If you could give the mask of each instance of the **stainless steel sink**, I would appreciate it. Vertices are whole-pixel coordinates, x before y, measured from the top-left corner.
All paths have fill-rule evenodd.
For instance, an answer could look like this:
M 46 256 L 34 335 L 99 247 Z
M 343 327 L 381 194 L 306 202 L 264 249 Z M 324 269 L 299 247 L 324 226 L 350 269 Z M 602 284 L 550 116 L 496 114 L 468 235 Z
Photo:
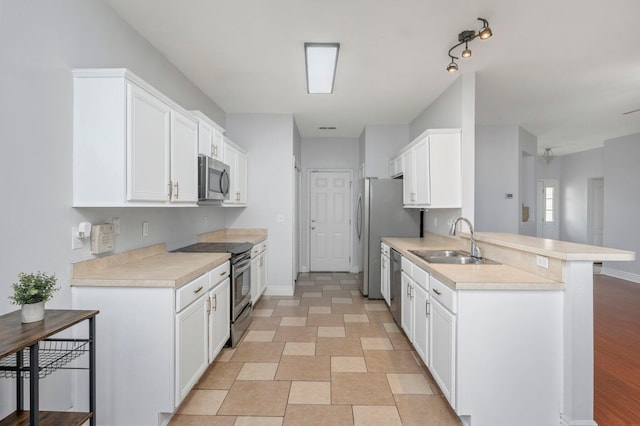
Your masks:
M 469 264 L 473 265 L 482 264 L 497 264 L 499 263 L 486 259 L 472 257 L 469 253 L 455 250 L 408 250 L 412 253 L 430 263 L 459 264 Z

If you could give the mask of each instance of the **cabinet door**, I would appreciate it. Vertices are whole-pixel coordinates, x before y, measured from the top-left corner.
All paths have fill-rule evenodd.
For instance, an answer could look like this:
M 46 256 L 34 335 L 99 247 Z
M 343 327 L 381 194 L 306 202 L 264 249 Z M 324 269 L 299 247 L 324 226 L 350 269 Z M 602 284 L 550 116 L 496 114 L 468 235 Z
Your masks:
M 208 352 L 207 348 L 208 340 L 208 332 L 207 297 L 204 295 L 176 315 L 176 378 L 175 405 L 178 406 L 198 380 L 208 365 Z
M 415 194 L 415 204 L 421 205 L 430 204 L 430 169 L 429 146 L 428 139 L 424 139 L 413 147 L 414 155 Z
M 176 111 L 172 111 L 171 116 L 171 179 L 173 186 L 171 193 L 172 195 L 171 202 L 188 202 L 192 203 L 197 202 L 198 198 L 197 191 L 197 170 L 198 130 L 197 123 L 184 115 Z
M 415 204 L 415 173 L 414 152 L 411 148 L 403 153 L 401 157 L 404 165 L 403 184 L 403 205 L 408 206 Z
M 224 163 L 230 166 L 230 170 L 229 175 L 230 175 L 229 184 L 229 199 L 223 202 L 223 205 L 236 205 L 239 199 L 237 185 L 237 176 L 238 172 L 237 163 L 237 157 L 239 152 L 232 146 L 224 143 Z
M 452 408 L 456 409 L 455 400 L 455 365 L 456 343 L 456 317 L 436 300 L 430 300 L 430 326 L 429 359 L 430 363 L 429 368 L 433 376 Z
M 236 177 L 237 179 L 236 184 L 236 188 L 238 192 L 238 204 L 246 205 L 248 201 L 247 192 L 247 155 L 239 151 L 236 158 L 236 166 L 237 172 Z
M 266 251 L 260 254 L 258 261 L 258 287 L 259 289 L 258 294 L 258 298 L 262 295 L 266 286 Z
M 413 288 L 414 293 L 413 302 L 413 306 L 414 310 L 413 315 L 413 330 L 414 338 L 413 345 L 427 367 L 429 365 L 428 358 L 428 337 L 429 333 L 428 324 L 428 308 L 427 306 L 429 295 L 423 288 L 418 285 L 414 285 Z
M 211 146 L 211 157 L 220 161 L 223 161 L 224 157 L 224 149 L 223 134 L 214 128 L 213 130 Z
M 430 191 L 431 189 L 429 204 L 434 207 L 452 208 L 461 206 L 461 141 L 459 132 L 454 134 L 438 134 L 429 136 L 429 150 L 431 158 L 430 171 Z
M 404 331 L 411 342 L 413 342 L 412 320 L 413 316 L 412 295 L 412 282 L 409 276 L 404 272 L 401 273 L 401 295 L 402 299 L 401 310 L 401 326 Z
M 209 363 L 211 363 L 220 352 L 230 337 L 230 279 L 227 278 L 210 291 L 210 313 L 209 336 Z
M 170 107 L 159 99 L 133 84 L 127 84 L 127 201 L 168 201 L 170 174 L 169 164 L 170 142 Z M 101 170 L 97 167 L 96 173 L 106 172 Z
M 252 304 L 255 304 L 259 297 L 260 292 L 259 285 L 260 276 L 259 265 L 259 255 L 251 259 L 251 300 Z

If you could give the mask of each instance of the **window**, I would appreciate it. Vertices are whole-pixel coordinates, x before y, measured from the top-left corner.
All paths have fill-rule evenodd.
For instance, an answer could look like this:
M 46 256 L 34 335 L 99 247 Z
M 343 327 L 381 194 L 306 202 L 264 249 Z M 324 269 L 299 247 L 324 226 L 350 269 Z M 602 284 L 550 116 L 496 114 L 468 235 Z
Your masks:
M 548 186 L 544 188 L 544 218 L 545 222 L 554 222 L 554 186 Z

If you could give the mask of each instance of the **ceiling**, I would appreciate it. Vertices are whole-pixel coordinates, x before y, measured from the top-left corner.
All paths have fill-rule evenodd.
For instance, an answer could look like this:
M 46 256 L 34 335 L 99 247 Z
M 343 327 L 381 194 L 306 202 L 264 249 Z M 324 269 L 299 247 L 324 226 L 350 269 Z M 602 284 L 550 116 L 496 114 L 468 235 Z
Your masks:
M 640 112 L 623 116 L 624 112 L 640 108 L 640 50 L 635 39 L 640 2 L 636 0 L 430 0 L 234 0 L 105 0 L 118 14 L 148 40 L 227 113 L 293 113 L 302 137 L 359 137 L 365 125 L 408 124 L 463 72 L 476 72 L 476 123 L 486 125 L 519 125 L 538 137 L 539 152 L 550 146 L 557 156 L 601 146 L 604 140 L 640 132 Z M 341 42 L 334 95 L 306 94 L 303 42 Z M 482 26 L 476 17 L 487 18 L 495 36 L 485 41 L 477 39 L 470 44 L 473 54 L 469 59 L 459 59 L 459 73 L 447 74 L 448 51 L 457 41 L 457 34 L 463 30 L 477 30 Z M 318 130 L 322 126 L 336 126 L 337 130 Z

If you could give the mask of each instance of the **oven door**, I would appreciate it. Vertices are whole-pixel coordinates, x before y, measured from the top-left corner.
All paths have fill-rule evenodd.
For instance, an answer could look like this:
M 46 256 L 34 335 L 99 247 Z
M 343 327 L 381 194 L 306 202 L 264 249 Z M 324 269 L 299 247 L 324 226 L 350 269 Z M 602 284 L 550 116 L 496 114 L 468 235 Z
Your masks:
M 244 258 L 231 265 L 232 273 L 232 316 L 231 320 L 234 321 L 246 306 L 250 304 L 251 294 L 251 263 L 250 252 L 248 252 L 246 258 Z

